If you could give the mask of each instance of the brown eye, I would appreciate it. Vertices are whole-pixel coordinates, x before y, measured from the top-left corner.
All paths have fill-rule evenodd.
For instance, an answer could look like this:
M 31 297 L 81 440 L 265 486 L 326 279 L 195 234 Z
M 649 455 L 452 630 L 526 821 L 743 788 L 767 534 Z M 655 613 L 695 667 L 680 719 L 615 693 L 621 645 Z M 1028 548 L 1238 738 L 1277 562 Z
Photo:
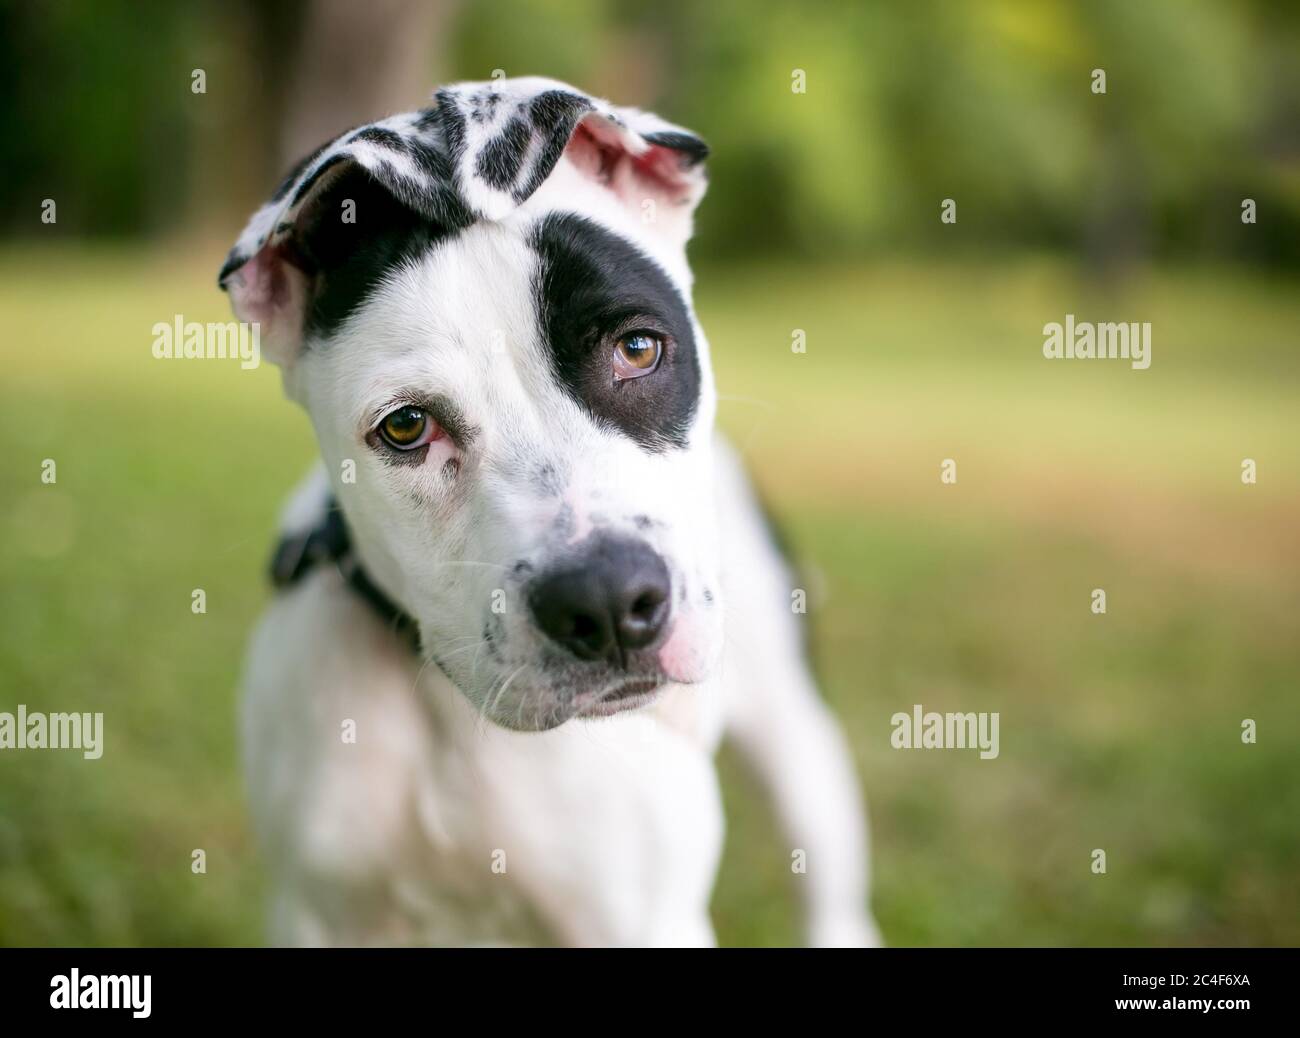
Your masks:
M 399 450 L 411 450 L 428 443 L 441 434 L 441 429 L 425 411 L 415 406 L 404 406 L 387 415 L 380 424 L 379 433 L 387 444 Z
M 655 370 L 662 354 L 662 340 L 656 336 L 645 332 L 634 332 L 623 336 L 615 343 L 612 360 L 613 372 L 615 380 L 623 380 L 641 377 Z

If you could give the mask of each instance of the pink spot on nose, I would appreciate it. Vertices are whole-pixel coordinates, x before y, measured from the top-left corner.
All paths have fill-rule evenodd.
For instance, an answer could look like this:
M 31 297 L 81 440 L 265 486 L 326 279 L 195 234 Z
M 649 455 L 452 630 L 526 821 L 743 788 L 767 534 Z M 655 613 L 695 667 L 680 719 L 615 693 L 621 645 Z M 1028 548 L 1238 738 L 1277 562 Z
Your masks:
M 567 543 L 571 545 L 576 544 L 586 539 L 593 529 L 590 513 L 584 507 L 576 494 L 569 494 L 564 498 L 564 503 L 570 510 L 574 520 L 573 531 Z
M 658 661 L 662 671 L 672 681 L 689 683 L 702 680 L 706 675 L 707 661 L 690 625 L 679 620 L 673 623 L 671 632 L 659 650 Z

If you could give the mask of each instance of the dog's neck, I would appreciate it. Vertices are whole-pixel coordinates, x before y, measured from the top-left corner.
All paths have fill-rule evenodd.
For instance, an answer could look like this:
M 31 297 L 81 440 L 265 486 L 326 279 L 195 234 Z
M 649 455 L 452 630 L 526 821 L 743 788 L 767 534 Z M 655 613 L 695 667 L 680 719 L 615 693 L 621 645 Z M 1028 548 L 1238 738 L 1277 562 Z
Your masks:
M 418 652 L 419 644 L 418 626 L 414 618 L 384 593 L 366 574 L 352 547 L 351 536 L 337 501 L 331 497 L 327 502 L 322 518 L 312 528 L 284 535 L 277 545 L 270 562 L 270 577 L 278 590 L 295 585 L 317 566 L 334 563 L 348 585 L 376 614 L 386 626 Z

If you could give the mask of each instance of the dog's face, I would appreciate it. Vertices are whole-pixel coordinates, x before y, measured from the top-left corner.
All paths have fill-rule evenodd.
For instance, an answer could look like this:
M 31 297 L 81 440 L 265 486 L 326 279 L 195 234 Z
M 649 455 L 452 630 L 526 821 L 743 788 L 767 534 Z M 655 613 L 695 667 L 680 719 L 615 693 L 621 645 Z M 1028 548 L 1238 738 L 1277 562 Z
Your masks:
M 703 681 L 720 657 L 721 625 L 710 457 L 715 402 L 706 342 L 692 311 L 685 251 L 693 207 L 703 192 L 701 142 L 645 113 L 616 109 L 547 80 L 514 80 L 440 90 L 437 107 L 343 135 L 299 169 L 246 230 L 221 275 L 241 318 L 261 322 L 264 352 L 283 366 L 287 389 L 310 413 L 331 478 L 369 576 L 417 619 L 424 651 L 487 717 L 510 728 L 547 729 L 575 716 L 598 716 L 646 704 L 666 683 Z

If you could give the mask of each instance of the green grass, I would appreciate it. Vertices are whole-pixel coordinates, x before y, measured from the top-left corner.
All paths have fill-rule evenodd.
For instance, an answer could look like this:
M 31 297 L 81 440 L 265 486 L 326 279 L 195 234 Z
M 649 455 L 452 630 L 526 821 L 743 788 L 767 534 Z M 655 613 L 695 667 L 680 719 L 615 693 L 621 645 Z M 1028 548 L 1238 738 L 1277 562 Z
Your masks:
M 893 944 L 1295 944 L 1300 942 L 1300 717 L 1298 713 L 1300 574 L 1300 296 L 1292 285 L 1224 270 L 1155 271 L 1128 278 L 1122 293 L 1107 297 L 1048 260 L 978 267 L 910 264 L 799 272 L 770 267 L 700 272 L 697 304 L 716 353 L 722 417 L 790 533 L 814 587 L 816 663 L 857 756 L 874 823 L 875 907 Z M 0 944 L 247 944 L 261 941 L 261 875 L 245 822 L 234 732 L 235 684 L 247 630 L 268 593 L 262 570 L 281 496 L 313 456 L 307 420 L 281 399 L 274 369 L 156 362 L 148 353 L 155 320 L 226 318 L 212 279 L 217 257 L 58 250 L 0 254 L 2 361 L 0 709 L 102 709 L 109 717 L 103 760 L 64 753 L 0 753 Z M 728 753 L 722 765 L 731 826 L 714 908 L 723 943 L 789 943 L 797 938 L 788 855 L 751 780 Z M 1070 312 L 1084 319 L 1153 321 L 1153 368 L 1043 361 L 1041 326 Z M 999 711 L 1002 756 L 891 750 L 889 716 L 918 702 L 930 709 Z M 1108 615 L 1088 613 L 1091 588 L 1108 589 Z M 1259 461 L 1259 485 L 1240 485 L 1241 458 Z M 958 460 L 958 485 L 939 484 L 941 459 Z M 1090 874 L 1091 849 L 1107 850 L 1108 874 Z M 189 612 L 192 588 L 207 589 L 207 615 Z M 1258 745 L 1239 742 L 1244 717 L 1258 721 Z M 57 460 L 58 484 L 40 483 L 41 459 Z M 190 852 L 207 850 L 207 875 L 190 873 Z M 807 330 L 807 354 L 790 352 L 792 329 Z

